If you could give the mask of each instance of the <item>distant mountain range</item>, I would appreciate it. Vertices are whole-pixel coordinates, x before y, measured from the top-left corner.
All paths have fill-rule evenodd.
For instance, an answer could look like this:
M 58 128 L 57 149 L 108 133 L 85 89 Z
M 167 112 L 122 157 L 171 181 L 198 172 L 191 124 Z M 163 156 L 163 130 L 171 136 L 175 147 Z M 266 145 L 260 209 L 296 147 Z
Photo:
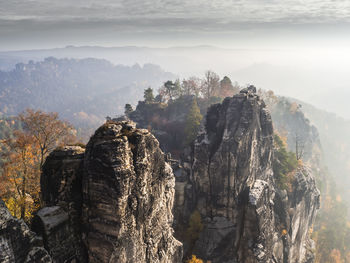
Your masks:
M 69 46 L 62 48 L 29 50 L 9 51 L 0 52 L 0 70 L 12 70 L 16 64 L 22 62 L 26 63 L 31 60 L 36 61 L 41 61 L 47 57 L 66 58 L 76 58 L 80 59 L 87 58 L 94 58 L 105 59 L 116 64 L 131 65 L 137 63 L 142 64 L 153 63 L 167 67 L 169 66 L 171 70 L 178 69 L 185 63 L 192 62 L 197 63 L 196 59 L 190 59 L 188 55 L 194 52 L 217 52 L 222 50 L 211 46 L 183 47 L 161 48 L 139 47 L 133 46 L 111 47 L 89 46 Z
M 102 121 L 106 115 L 114 115 L 123 112 L 125 103 L 135 104 L 143 95 L 143 90 L 150 86 L 156 89 L 160 87 L 164 81 L 175 78 L 175 75 L 164 71 L 159 66 L 148 64 L 141 66 L 137 64 L 132 66 L 114 65 L 103 59 L 59 59 L 51 57 L 41 61 L 16 64 L 15 68 L 9 71 L 0 71 L 0 112 L 5 115 L 15 115 L 29 107 L 42 110 L 59 112 L 61 116 L 79 126 L 90 125 L 96 126 Z
M 350 120 L 350 114 L 347 108 L 347 99 L 350 95 L 348 87 L 350 76 L 346 70 L 347 59 L 338 60 L 345 54 L 326 55 L 327 53 L 318 51 L 310 52 L 306 50 L 268 49 L 230 49 L 211 46 L 189 46 L 164 48 L 133 46 L 107 47 L 95 46 L 69 46 L 61 48 L 11 51 L 0 52 L 0 71 L 12 71 L 17 63 L 29 63 L 29 61 L 39 62 L 48 57 L 84 59 L 88 58 L 105 59 L 116 65 L 126 65 L 131 67 L 135 64 L 143 65 L 148 63 L 159 65 L 164 71 L 173 72 L 182 78 L 194 75 L 201 77 L 207 69 L 213 70 L 222 77 L 227 75 L 234 81 L 238 81 L 241 85 L 253 84 L 259 88 L 270 89 L 280 95 L 292 97 L 311 103 L 316 106 L 336 113 Z M 329 100 L 330 95 L 334 100 Z

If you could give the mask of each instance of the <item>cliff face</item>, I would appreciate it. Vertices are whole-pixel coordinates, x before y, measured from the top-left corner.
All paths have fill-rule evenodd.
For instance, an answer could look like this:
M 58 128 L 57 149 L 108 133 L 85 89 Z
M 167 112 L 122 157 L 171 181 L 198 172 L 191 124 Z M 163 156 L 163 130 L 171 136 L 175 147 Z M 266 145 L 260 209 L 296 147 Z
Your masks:
M 40 210 L 34 218 L 32 226 L 34 231 L 43 237 L 45 246 L 54 260 L 58 262 L 63 262 L 74 259 L 80 262 L 86 261 L 86 252 L 82 240 L 81 214 L 82 208 L 82 180 L 84 173 L 83 166 L 85 150 L 77 146 L 68 146 L 61 149 L 57 149 L 50 154 L 46 160 L 43 167 L 43 173 L 41 177 L 41 184 L 42 196 L 44 208 Z
M 38 235 L 34 235 L 22 221 L 13 218 L 0 202 L 0 262 L 62 262 L 175 263 L 182 262 L 182 244 L 173 237 L 172 223 L 173 219 L 172 208 L 175 200 L 176 226 L 187 224 L 193 214 L 199 214 L 203 227 L 191 244 L 184 239 L 186 251 L 213 263 L 300 263 L 313 262 L 313 243 L 309 235 L 319 204 L 319 195 L 312 172 L 302 165 L 296 170 L 289 191 L 277 188 L 272 168 L 273 152 L 273 130 L 271 118 L 264 103 L 256 94 L 255 87 L 249 87 L 236 96 L 225 99 L 222 104 L 213 105 L 208 112 L 205 123 L 192 148 L 184 151 L 182 163 L 171 160 L 176 172 L 176 186 L 173 171 L 160 148 L 157 140 L 149 131 L 135 128 L 134 123 L 125 121 L 111 121 L 100 127 L 91 138 L 86 149 L 71 146 L 53 151 L 45 162 L 41 182 L 44 206 L 33 219 L 33 229 Z
M 33 224 L 35 231 L 43 237 L 45 246 L 55 262 L 70 262 L 74 260 L 81 262 L 116 262 L 120 263 L 133 262 L 157 262 L 161 263 L 182 262 L 182 244 L 173 237 L 173 230 L 171 226 L 173 220 L 172 211 L 174 196 L 175 179 L 171 168 L 164 158 L 164 153 L 159 149 L 159 144 L 152 134 L 145 130 L 136 129 L 132 122 L 111 122 L 105 124 L 96 131 L 87 146 L 86 151 L 79 147 L 67 147 L 57 150 L 50 154 L 45 163 L 41 183 L 43 191 L 42 195 L 46 206 L 38 212 Z
M 7 263 L 19 262 L 34 263 L 48 263 L 52 262 L 51 258 L 47 252 L 43 247 L 42 240 L 35 235 L 22 220 L 15 219 L 10 213 L 7 209 L 3 201 L 0 199 L 0 262 Z
M 255 94 L 255 87 L 250 87 L 234 97 L 226 98 L 222 104 L 213 105 L 208 111 L 204 130 L 198 137 L 190 154 L 186 157 L 183 165 L 187 171 L 187 183 L 180 182 L 184 195 L 177 198 L 185 201 L 176 208 L 184 209 L 176 214 L 183 214 L 186 221 L 195 210 L 200 213 L 204 227 L 194 245 L 193 253 L 202 258 L 214 262 L 306 262 L 306 248 L 312 243 L 308 235 L 309 229 L 314 219 L 319 200 L 319 194 L 312 176 L 302 171 L 296 174 L 295 185 L 291 194 L 276 189 L 271 164 L 273 156 L 273 131 L 271 117 L 265 106 L 264 102 Z M 279 211 L 289 211 L 283 216 L 279 215 Z M 280 201 L 277 206 L 276 201 Z
M 175 180 L 171 167 L 164 161 L 164 155 L 160 149 L 158 141 L 146 130 L 137 129 L 130 123 L 123 122 L 119 123 L 108 123 L 98 129 L 88 144 L 85 156 L 85 173 L 83 179 L 83 218 L 89 262 L 181 262 L 182 254 L 182 245 L 172 236 L 173 232 L 171 227 Z
M 282 191 L 280 189 L 276 189 L 276 194 L 274 199 L 275 227 L 277 233 L 280 233 L 281 238 L 275 240 L 273 257 L 279 261 L 276 262 L 307 262 L 309 263 L 314 262 L 314 243 L 310 238 L 310 231 L 312 228 L 317 211 L 320 207 L 320 194 L 316 186 L 315 181 L 309 168 L 301 167 L 295 173 L 292 192 Z

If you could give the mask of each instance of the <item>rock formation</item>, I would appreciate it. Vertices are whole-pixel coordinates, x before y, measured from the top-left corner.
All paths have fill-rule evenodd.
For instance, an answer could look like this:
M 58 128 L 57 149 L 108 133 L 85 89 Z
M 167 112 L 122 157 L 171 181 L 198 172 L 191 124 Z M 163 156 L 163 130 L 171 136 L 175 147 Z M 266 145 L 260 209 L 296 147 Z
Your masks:
M 80 262 L 86 262 L 86 252 L 82 240 L 81 218 L 82 204 L 82 185 L 84 154 L 84 149 L 78 146 L 68 146 L 53 151 L 47 158 L 43 168 L 43 173 L 41 177 L 42 198 L 45 207 L 38 212 L 33 221 L 32 227 L 34 231 L 43 237 L 45 246 L 54 260 L 57 262 L 64 262 L 70 260 L 76 260 Z
M 34 219 L 33 226 L 37 233 L 43 237 L 45 246 L 55 262 L 70 262 L 74 260 L 81 262 L 114 262 L 118 263 L 135 262 L 157 262 L 161 263 L 182 262 L 182 244 L 173 237 L 172 223 L 173 219 L 172 213 L 175 179 L 171 168 L 165 160 L 163 152 L 160 150 L 158 141 L 146 130 L 136 129 L 132 122 L 108 122 L 98 129 L 88 143 L 86 151 L 79 147 L 66 147 L 57 150 L 50 154 L 45 163 L 41 180 L 42 194 L 46 207 L 40 210 Z
M 130 123 L 125 122 L 107 123 L 97 130 L 87 146 L 85 157 L 85 173 L 83 179 L 83 219 L 85 231 L 85 242 L 87 247 L 89 262 L 181 262 L 182 256 L 182 245 L 173 236 L 173 231 L 171 225 L 173 219 L 172 214 L 175 180 L 171 167 L 164 160 L 164 155 L 160 149 L 158 141 L 147 130 L 137 129 Z
M 176 214 L 182 214 L 185 220 L 196 210 L 200 213 L 204 227 L 193 247 L 193 253 L 202 259 L 209 260 L 214 263 L 255 262 L 306 262 L 308 257 L 306 248 L 312 244 L 308 235 L 309 229 L 315 217 L 315 212 L 318 207 L 319 195 L 315 182 L 311 175 L 303 170 L 297 173 L 293 192 L 289 195 L 276 189 L 271 164 L 273 156 L 273 131 L 271 118 L 263 101 L 256 94 L 255 87 L 248 87 L 235 96 L 224 100 L 222 104 L 213 105 L 208 111 L 204 130 L 198 137 L 191 152 L 184 160 L 183 166 L 187 171 L 188 183 L 181 183 L 182 192 L 186 196 L 177 196 L 183 202 L 177 205 L 176 209 L 183 209 Z M 280 211 L 289 211 L 281 216 Z
M 7 209 L 3 201 L 0 199 L 0 262 L 5 263 L 21 262 L 32 263 L 48 263 L 52 262 L 51 258 L 43 246 L 42 240 L 33 233 L 23 221 L 14 218 Z
M 296 172 L 289 191 L 277 188 L 272 168 L 273 152 L 273 130 L 271 117 L 264 103 L 256 93 L 255 87 L 250 86 L 238 94 L 210 107 L 208 111 L 203 129 L 198 136 L 192 148 L 185 149 L 181 163 L 163 154 L 156 139 L 148 130 L 135 128 L 135 123 L 127 121 L 108 121 L 95 132 L 85 149 L 77 146 L 69 146 L 58 149 L 51 153 L 44 164 L 41 184 L 44 207 L 36 214 L 32 224 L 33 234 L 23 222 L 12 217 L 1 201 L 0 206 L 0 262 L 59 262 L 174 263 L 182 262 L 182 244 L 173 237 L 173 206 L 175 202 L 176 229 L 185 228 L 185 237 L 186 227 L 193 215 L 198 215 L 196 223 L 204 228 L 196 228 L 195 239 L 184 239 L 185 250 L 213 263 L 309 263 L 313 261 L 312 242 L 309 235 L 319 204 L 319 193 L 310 170 L 301 165 Z M 176 168 L 176 186 L 174 174 L 169 162 Z

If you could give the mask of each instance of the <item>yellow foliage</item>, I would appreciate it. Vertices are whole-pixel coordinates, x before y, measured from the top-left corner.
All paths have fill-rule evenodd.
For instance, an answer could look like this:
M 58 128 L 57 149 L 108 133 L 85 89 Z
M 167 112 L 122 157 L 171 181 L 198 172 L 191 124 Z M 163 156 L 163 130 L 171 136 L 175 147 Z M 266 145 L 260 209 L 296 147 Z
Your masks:
M 0 151 L 1 159 L 5 160 L 1 163 L 0 183 L 0 196 L 6 203 L 11 213 L 16 217 L 29 221 L 32 215 L 40 206 L 40 172 L 45 159 L 52 150 L 56 147 L 73 141 L 75 137 L 72 126 L 65 122 L 59 120 L 57 113 L 46 113 L 39 111 L 28 110 L 17 117 L 23 125 L 23 129 L 14 131 L 12 136 L 0 141 L 2 150 Z
M 194 255 L 191 256 L 193 257 L 185 262 L 188 263 L 203 263 L 203 260 L 202 260 L 198 258 Z
M 330 263 L 344 263 L 344 261 L 342 260 L 340 251 L 336 249 L 334 249 L 331 251 L 330 258 Z
M 313 233 L 313 224 L 309 229 L 309 235 L 311 236 Z
M 281 235 L 282 233 L 282 237 L 283 236 L 287 235 L 287 230 L 285 229 L 283 229 Z
M 35 142 L 32 136 L 16 131 L 14 139 L 8 140 L 5 142 L 9 151 L 5 154 L 3 153 L 5 160 L 2 166 L 1 180 L 2 184 L 0 188 L 0 198 L 3 198 L 13 216 L 27 220 L 31 219 L 32 212 L 34 212 L 38 205 L 37 200 L 39 200 L 40 179 L 39 158 L 39 147 Z

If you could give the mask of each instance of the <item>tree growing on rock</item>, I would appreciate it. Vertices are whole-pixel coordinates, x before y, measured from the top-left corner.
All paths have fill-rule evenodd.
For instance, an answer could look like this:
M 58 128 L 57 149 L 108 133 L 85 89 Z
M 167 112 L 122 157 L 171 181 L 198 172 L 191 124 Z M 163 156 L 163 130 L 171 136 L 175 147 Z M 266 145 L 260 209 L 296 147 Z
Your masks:
M 144 90 L 144 100 L 146 103 L 150 103 L 154 102 L 154 100 L 153 89 L 150 87 Z
M 291 182 L 293 175 L 293 173 L 298 166 L 298 161 L 296 157 L 295 153 L 288 151 L 282 139 L 276 134 L 274 136 L 274 149 L 273 170 L 277 186 L 281 189 L 289 189 L 291 186 Z
M 219 77 L 215 72 L 209 70 L 205 72 L 205 77 L 202 84 L 202 93 L 209 103 L 209 101 L 211 97 L 216 96 L 218 95 L 220 87 L 220 81 L 219 83 L 220 78 Z
M 131 104 L 125 104 L 125 109 L 124 113 L 126 116 L 130 116 L 128 115 L 133 112 L 133 108 L 132 108 Z
M 236 85 L 233 85 L 231 80 L 229 77 L 225 76 L 220 82 L 220 87 L 219 96 L 223 98 L 228 97 L 230 97 L 239 92 L 239 88 L 237 83 L 234 84 Z
M 159 90 L 159 94 L 167 101 L 171 101 L 176 98 L 178 97 L 181 92 L 181 88 L 180 84 L 178 80 L 174 82 L 169 80 L 164 83 L 164 84 Z
M 186 120 L 185 132 L 186 134 L 186 143 L 189 144 L 195 139 L 199 130 L 201 122 L 203 117 L 200 112 L 196 99 L 194 98 Z
M 183 79 L 181 87 L 183 95 L 188 95 L 186 96 L 194 95 L 195 97 L 199 97 L 200 93 L 200 79 L 196 77 L 191 77 L 187 79 Z

